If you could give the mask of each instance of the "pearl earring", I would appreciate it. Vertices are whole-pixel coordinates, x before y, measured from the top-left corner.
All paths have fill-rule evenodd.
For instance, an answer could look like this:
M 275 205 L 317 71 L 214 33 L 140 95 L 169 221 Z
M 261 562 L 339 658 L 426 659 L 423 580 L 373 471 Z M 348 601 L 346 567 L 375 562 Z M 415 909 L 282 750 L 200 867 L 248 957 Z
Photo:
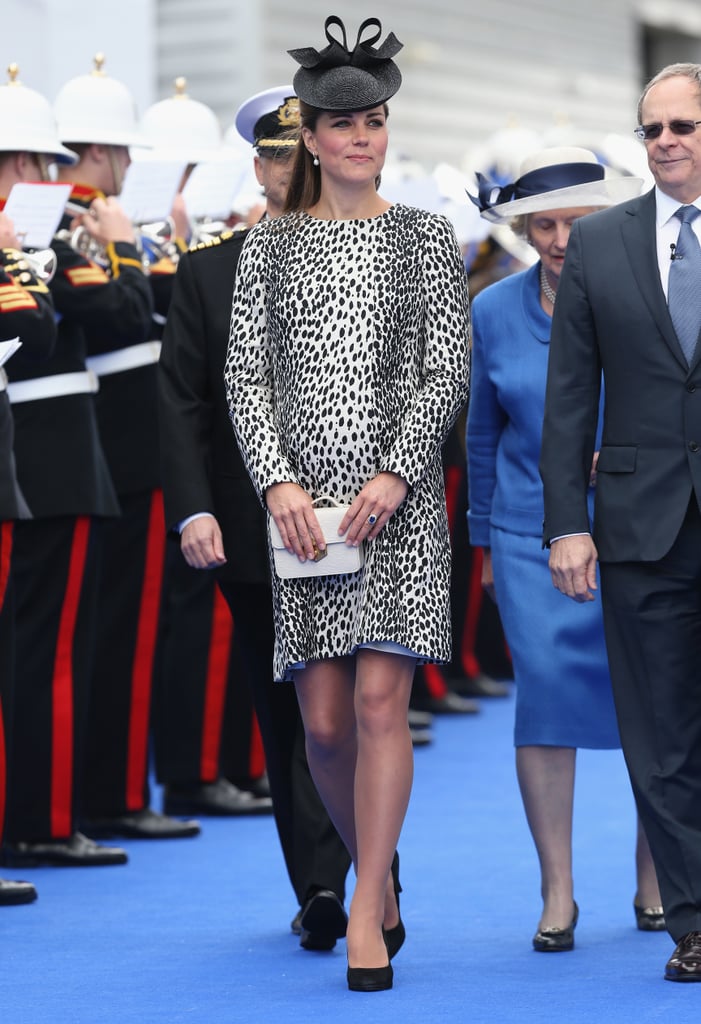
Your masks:
M 313 165 L 316 167 L 320 166 L 319 165 L 319 160 L 317 155 L 315 153 L 313 160 Z

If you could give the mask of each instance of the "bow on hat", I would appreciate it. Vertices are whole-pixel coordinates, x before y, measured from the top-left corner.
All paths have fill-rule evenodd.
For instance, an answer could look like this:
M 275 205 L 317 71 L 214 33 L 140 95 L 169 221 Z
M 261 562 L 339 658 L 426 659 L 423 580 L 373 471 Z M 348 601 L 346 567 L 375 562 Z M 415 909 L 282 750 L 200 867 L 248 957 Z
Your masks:
M 344 66 L 349 66 L 371 71 L 376 62 L 391 59 L 402 49 L 402 45 L 391 31 L 379 48 L 375 48 L 373 44 L 378 40 L 381 34 L 381 22 L 376 18 L 367 18 L 360 26 L 354 49 L 348 50 L 345 26 L 339 16 L 328 16 L 325 22 L 325 32 L 329 45 L 320 52 L 311 46 L 287 51 L 302 67 L 319 71 Z M 329 30 L 331 26 L 337 26 L 342 31 L 343 42 L 336 39 Z M 363 32 L 370 27 L 377 29 L 370 39 L 362 40 Z
M 569 163 L 539 168 L 524 175 L 515 182 L 504 186 L 489 180 L 477 171 L 478 196 L 467 193 L 472 202 L 483 212 L 510 202 L 572 186 L 603 180 L 605 172 L 602 165 L 591 163 Z

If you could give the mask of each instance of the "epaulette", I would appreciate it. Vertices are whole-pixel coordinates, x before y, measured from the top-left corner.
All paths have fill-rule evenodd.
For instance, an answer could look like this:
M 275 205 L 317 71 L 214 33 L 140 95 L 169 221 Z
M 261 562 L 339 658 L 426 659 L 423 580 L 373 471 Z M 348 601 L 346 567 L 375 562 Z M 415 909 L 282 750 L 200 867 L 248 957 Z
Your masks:
M 189 251 L 194 252 L 212 247 L 223 243 L 230 240 L 236 233 L 232 230 L 228 230 L 216 236 L 210 237 L 194 245 L 191 245 Z

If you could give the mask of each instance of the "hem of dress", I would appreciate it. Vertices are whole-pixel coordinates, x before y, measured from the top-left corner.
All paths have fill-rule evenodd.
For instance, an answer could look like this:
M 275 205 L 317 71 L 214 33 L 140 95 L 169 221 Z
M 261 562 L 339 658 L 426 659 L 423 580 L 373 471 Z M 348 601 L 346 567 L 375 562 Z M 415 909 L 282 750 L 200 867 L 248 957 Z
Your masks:
M 356 645 L 346 654 L 333 655 L 328 658 L 335 657 L 354 656 L 359 649 L 369 649 L 402 655 L 414 659 L 417 666 L 428 664 L 447 664 L 449 660 L 435 656 L 420 654 L 405 646 L 394 641 L 367 641 Z M 286 666 L 283 675 L 275 677 L 275 682 L 288 682 L 293 681 L 292 673 L 304 669 L 309 662 L 328 659 L 309 659 L 292 663 Z

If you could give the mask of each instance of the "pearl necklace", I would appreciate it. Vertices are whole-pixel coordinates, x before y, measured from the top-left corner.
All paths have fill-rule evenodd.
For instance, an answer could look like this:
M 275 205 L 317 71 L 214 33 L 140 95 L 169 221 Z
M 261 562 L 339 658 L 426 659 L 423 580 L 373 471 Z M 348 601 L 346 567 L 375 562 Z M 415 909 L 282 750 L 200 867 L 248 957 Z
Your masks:
M 544 266 L 541 263 L 540 274 L 540 285 L 544 295 L 549 302 L 554 306 L 556 297 L 556 291 L 551 286 L 548 280 Z

